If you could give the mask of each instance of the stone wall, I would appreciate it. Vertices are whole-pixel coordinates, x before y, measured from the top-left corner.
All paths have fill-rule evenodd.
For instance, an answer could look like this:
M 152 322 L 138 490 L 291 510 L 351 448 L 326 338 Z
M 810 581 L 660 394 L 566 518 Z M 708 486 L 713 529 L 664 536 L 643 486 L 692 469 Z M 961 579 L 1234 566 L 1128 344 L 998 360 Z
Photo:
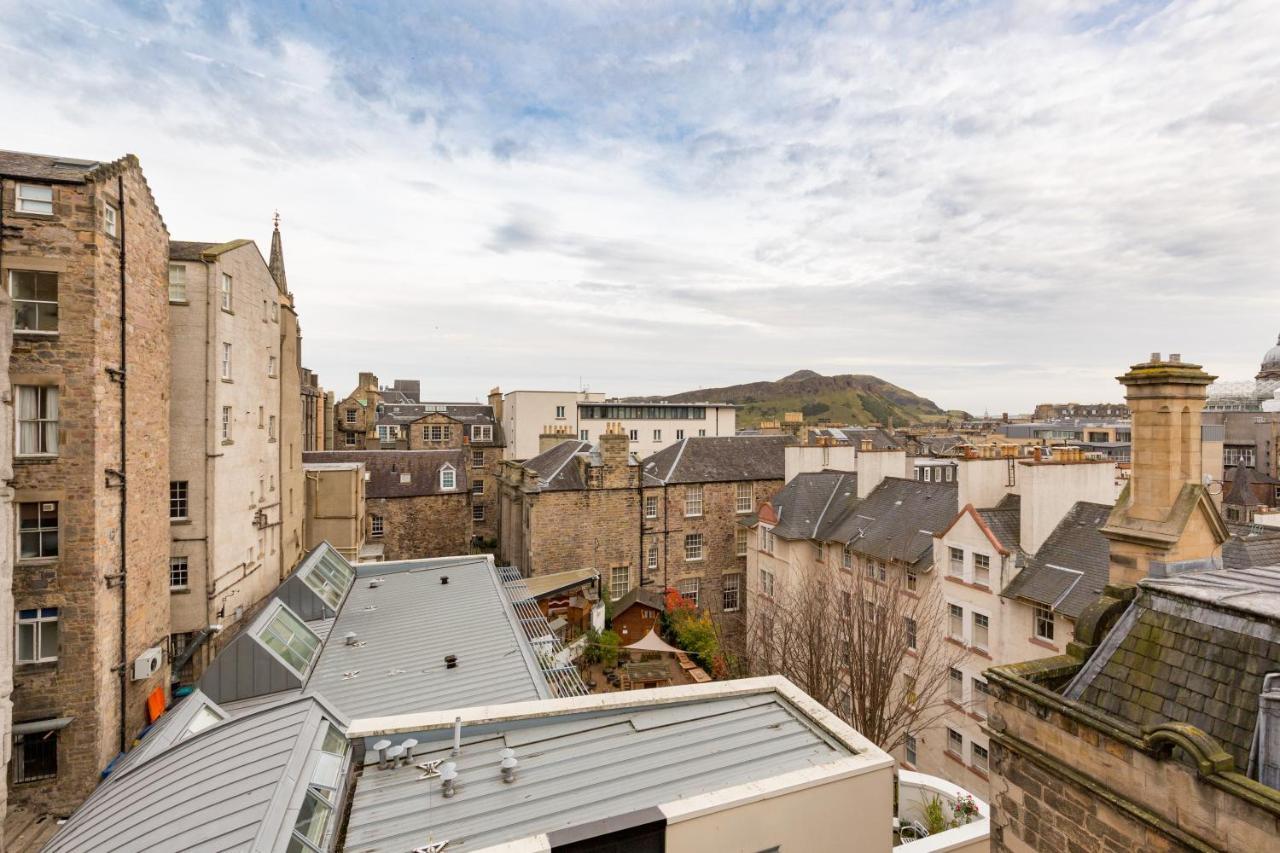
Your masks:
M 59 607 L 58 660 L 18 666 L 15 673 L 14 720 L 23 721 L 70 716 L 74 721 L 58 734 L 58 777 L 12 787 L 10 802 L 66 814 L 94 789 L 102 768 L 145 726 L 145 696 L 168 683 L 167 665 L 148 679 L 124 682 L 125 716 L 121 727 L 121 675 L 114 669 L 123 662 L 129 665 L 145 648 L 164 645 L 168 635 L 168 481 L 169 355 L 167 285 L 168 235 L 135 159 L 95 169 L 90 183 L 55 184 L 55 213 L 49 217 L 13 212 L 14 182 L 0 184 L 4 214 L 2 269 L 39 269 L 58 273 L 59 322 L 57 335 L 17 335 L 10 364 L 13 383 L 59 388 L 59 450 L 56 457 L 25 458 L 14 465 L 15 501 L 58 502 L 59 550 L 57 557 L 23 562 L 15 569 L 14 608 Z M 125 241 L 127 304 L 127 453 L 122 460 L 120 425 L 122 386 L 107 373 L 121 366 L 121 239 L 103 233 L 103 202 L 118 207 Z M 107 470 L 122 471 L 127 481 L 128 508 L 123 533 L 120 524 L 124 486 Z M 121 535 L 129 551 L 127 564 L 121 564 Z M 121 614 L 127 614 L 122 662 Z M 124 200 L 119 199 L 117 175 L 124 181 Z M 117 577 L 127 576 L 123 596 Z
M 367 514 L 382 516 L 385 533 L 380 537 L 370 537 L 368 542 L 383 542 L 385 546 L 384 559 L 389 561 L 468 554 L 470 550 L 471 532 L 471 513 L 468 493 L 390 498 L 368 498 L 367 503 Z
M 280 342 L 279 397 L 280 401 L 279 440 L 280 514 L 281 532 L 277 538 L 281 551 L 279 567 L 281 580 L 288 575 L 302 558 L 305 548 L 303 527 L 305 514 L 304 477 L 302 468 L 303 434 L 303 412 L 298 401 L 307 399 L 302 396 L 301 340 L 298 317 L 291 294 L 279 294 Z

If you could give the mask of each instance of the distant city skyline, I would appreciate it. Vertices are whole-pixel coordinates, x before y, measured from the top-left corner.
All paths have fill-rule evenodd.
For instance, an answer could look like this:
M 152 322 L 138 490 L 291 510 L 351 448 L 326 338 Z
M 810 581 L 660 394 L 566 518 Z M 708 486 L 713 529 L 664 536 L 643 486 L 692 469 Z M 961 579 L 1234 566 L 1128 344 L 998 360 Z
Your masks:
M 341 396 L 365 369 L 384 379 L 419 378 L 428 399 L 480 400 L 490 387 L 589 387 L 615 395 L 659 394 L 780 378 L 797 370 L 874 374 L 951 410 L 1029 412 L 1039 402 L 1122 400 L 1116 376 L 1152 351 L 1177 352 L 1225 379 L 1249 379 L 1280 328 L 1275 289 L 1280 276 L 1280 161 L 1273 155 L 1280 18 L 1267 0 L 911 4 L 694 5 L 674 2 L 615 7 L 522 4 L 319 6 L 301 12 L 296 4 L 48 2 L 9 2 L 0 20 L 0 107 L 9 117 L 0 148 L 102 159 L 137 153 L 175 240 L 255 239 L 265 253 L 277 208 L 304 337 L 303 362 Z

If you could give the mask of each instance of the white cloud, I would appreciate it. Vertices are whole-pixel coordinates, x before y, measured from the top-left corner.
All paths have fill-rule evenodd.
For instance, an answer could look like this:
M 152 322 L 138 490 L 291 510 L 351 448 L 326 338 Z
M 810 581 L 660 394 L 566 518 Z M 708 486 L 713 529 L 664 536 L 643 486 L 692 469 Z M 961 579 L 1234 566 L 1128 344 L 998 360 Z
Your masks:
M 42 5 L 0 18 L 0 41 L 14 60 L 0 67 L 0 109 L 12 117 L 0 146 L 103 158 L 138 152 L 176 239 L 267 238 L 272 209 L 282 210 L 290 277 L 302 311 L 305 362 L 342 393 L 360 369 L 420 378 L 435 397 L 474 398 L 492 386 L 575 385 L 579 377 L 611 393 L 653 393 L 780 376 L 798 369 L 876 373 L 948 407 L 1019 411 L 1041 400 L 1118 398 L 1114 375 L 1150 350 L 1179 350 L 1223 375 L 1248 376 L 1274 336 L 1280 184 L 1274 144 L 1280 117 L 1280 18 L 1267 0 L 1113 4 L 1066 1 L 911 8 L 898 2 L 835 9 L 774 6 L 690 11 L 685 5 L 553 8 L 498 4 L 440 16 L 409 3 L 370 17 L 336 6 L 325 19 L 292 19 L 285 8 L 237 7 L 228 17 L 195 2 L 130 12 L 104 5 Z

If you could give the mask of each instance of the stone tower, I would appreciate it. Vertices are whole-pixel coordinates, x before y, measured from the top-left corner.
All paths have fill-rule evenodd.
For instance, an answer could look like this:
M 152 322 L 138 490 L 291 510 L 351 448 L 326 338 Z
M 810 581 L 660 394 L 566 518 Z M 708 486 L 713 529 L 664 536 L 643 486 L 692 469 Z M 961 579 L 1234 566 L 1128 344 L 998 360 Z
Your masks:
M 1127 403 L 1132 414 L 1132 475 L 1102 531 L 1111 541 L 1111 582 L 1133 583 L 1149 575 L 1161 576 L 1192 568 L 1209 568 L 1217 564 L 1219 547 L 1229 534 L 1202 481 L 1201 420 L 1208 385 L 1215 379 L 1198 365 L 1183 362 L 1177 353 L 1164 360 L 1155 352 L 1149 361 L 1135 365 L 1118 380 L 1125 386 Z

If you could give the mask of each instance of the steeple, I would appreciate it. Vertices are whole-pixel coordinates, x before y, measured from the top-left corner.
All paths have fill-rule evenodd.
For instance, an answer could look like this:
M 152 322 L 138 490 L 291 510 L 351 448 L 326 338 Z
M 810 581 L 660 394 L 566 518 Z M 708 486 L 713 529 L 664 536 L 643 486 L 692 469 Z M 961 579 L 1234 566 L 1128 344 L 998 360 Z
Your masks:
M 272 238 L 269 265 L 269 269 L 281 293 L 288 293 L 280 230 L 279 228 L 280 218 L 277 210 L 273 217 L 274 228 Z

